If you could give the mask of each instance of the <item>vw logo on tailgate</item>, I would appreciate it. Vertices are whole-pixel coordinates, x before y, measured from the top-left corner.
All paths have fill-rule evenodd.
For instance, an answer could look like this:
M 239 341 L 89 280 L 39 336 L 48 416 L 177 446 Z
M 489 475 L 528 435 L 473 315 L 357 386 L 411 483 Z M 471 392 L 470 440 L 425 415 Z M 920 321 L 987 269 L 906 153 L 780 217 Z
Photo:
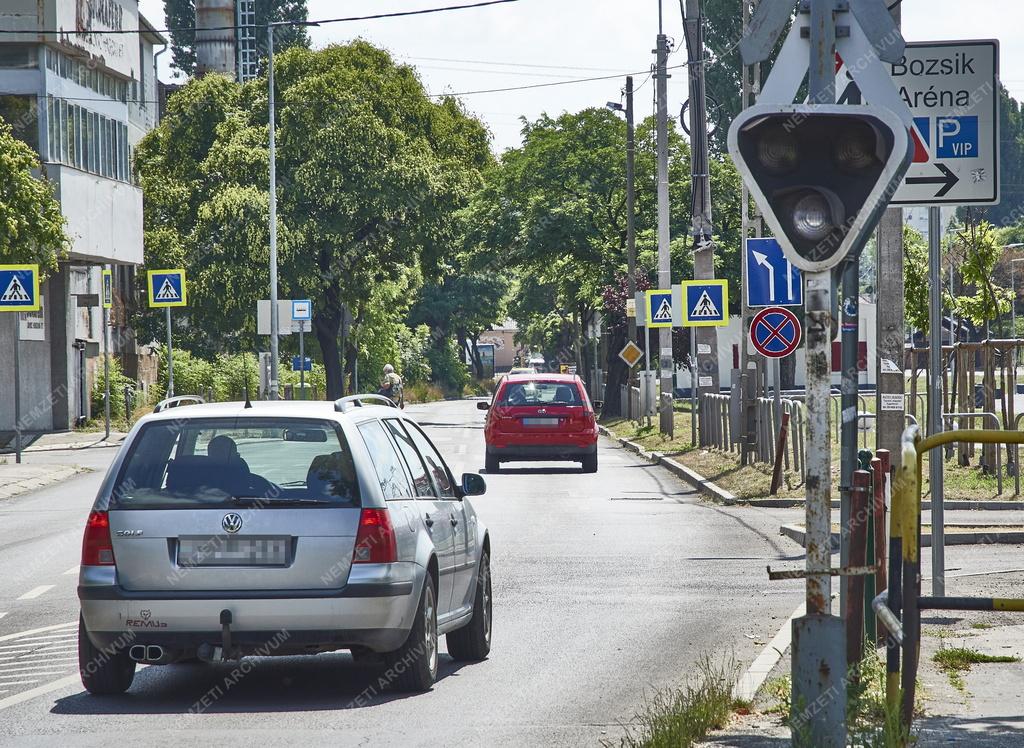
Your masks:
M 228 513 L 223 518 L 221 523 L 224 530 L 229 533 L 236 533 L 241 529 L 243 522 L 242 517 L 237 513 Z

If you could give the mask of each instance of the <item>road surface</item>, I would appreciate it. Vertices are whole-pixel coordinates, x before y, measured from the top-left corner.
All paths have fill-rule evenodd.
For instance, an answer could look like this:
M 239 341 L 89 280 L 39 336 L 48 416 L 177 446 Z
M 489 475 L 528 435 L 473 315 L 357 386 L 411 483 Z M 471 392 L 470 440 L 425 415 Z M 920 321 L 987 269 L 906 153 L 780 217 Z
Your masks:
M 127 696 L 102 698 L 86 695 L 77 678 L 75 646 L 77 568 L 83 523 L 113 449 L 28 455 L 27 459 L 81 463 L 98 470 L 0 505 L 0 744 L 179 745 L 197 743 L 239 745 L 598 745 L 602 739 L 617 742 L 624 724 L 654 690 L 681 684 L 701 656 L 750 663 L 802 599 L 801 582 L 768 583 L 764 566 L 800 567 L 804 558 L 795 544 L 778 536 L 778 525 L 793 518 L 792 512 L 724 508 L 704 502 L 675 478 L 607 441 L 601 441 L 599 473 L 585 476 L 576 465 L 522 464 L 488 477 L 488 495 L 472 500 L 492 533 L 494 592 L 494 647 L 484 663 L 458 665 L 443 655 L 439 682 L 430 693 L 412 696 L 377 691 L 378 670 L 355 665 L 346 653 L 305 657 L 247 660 L 245 665 L 183 665 L 140 669 Z M 483 470 L 483 415 L 471 400 L 410 407 L 457 472 Z

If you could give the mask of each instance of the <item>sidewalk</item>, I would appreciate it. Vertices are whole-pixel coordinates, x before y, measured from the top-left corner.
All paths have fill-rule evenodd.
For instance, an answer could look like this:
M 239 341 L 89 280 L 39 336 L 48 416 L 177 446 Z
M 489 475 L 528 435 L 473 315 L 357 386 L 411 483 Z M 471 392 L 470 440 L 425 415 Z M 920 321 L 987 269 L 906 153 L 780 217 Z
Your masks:
M 25 464 L 15 464 L 12 457 L 3 456 L 0 460 L 7 460 L 0 463 L 0 499 L 8 499 L 67 479 L 89 469 L 71 465 Z
M 31 452 L 80 449 L 98 447 L 114 447 L 119 446 L 127 434 L 123 432 L 112 431 L 109 440 L 105 440 L 103 432 L 87 432 L 70 431 L 66 432 L 36 433 L 22 433 L 22 452 Z M 15 451 L 15 433 L 10 431 L 0 432 L 0 455 L 13 455 Z

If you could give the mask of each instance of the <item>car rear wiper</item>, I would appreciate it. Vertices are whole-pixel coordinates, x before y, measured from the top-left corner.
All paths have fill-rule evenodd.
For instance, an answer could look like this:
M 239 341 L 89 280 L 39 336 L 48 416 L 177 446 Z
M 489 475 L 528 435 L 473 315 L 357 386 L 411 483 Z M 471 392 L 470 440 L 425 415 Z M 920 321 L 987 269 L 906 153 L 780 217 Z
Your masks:
M 329 499 L 295 498 L 272 498 L 264 496 L 231 496 L 232 503 L 240 504 L 255 505 L 263 504 L 268 505 L 320 505 L 334 503 Z

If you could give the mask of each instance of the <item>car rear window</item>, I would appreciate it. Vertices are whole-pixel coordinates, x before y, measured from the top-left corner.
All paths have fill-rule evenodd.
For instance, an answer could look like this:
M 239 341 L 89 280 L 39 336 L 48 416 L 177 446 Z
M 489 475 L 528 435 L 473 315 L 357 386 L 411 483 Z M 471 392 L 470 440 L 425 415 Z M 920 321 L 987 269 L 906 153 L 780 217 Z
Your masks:
M 316 504 L 360 506 L 360 500 L 353 458 L 342 431 L 329 420 L 266 418 L 182 419 L 145 424 L 132 442 L 109 499 L 111 509 L 181 508 L 220 508 L 232 506 L 276 506 Z
M 508 406 L 583 405 L 577 386 L 572 382 L 538 381 L 510 382 L 505 385 L 500 396 L 499 404 Z

